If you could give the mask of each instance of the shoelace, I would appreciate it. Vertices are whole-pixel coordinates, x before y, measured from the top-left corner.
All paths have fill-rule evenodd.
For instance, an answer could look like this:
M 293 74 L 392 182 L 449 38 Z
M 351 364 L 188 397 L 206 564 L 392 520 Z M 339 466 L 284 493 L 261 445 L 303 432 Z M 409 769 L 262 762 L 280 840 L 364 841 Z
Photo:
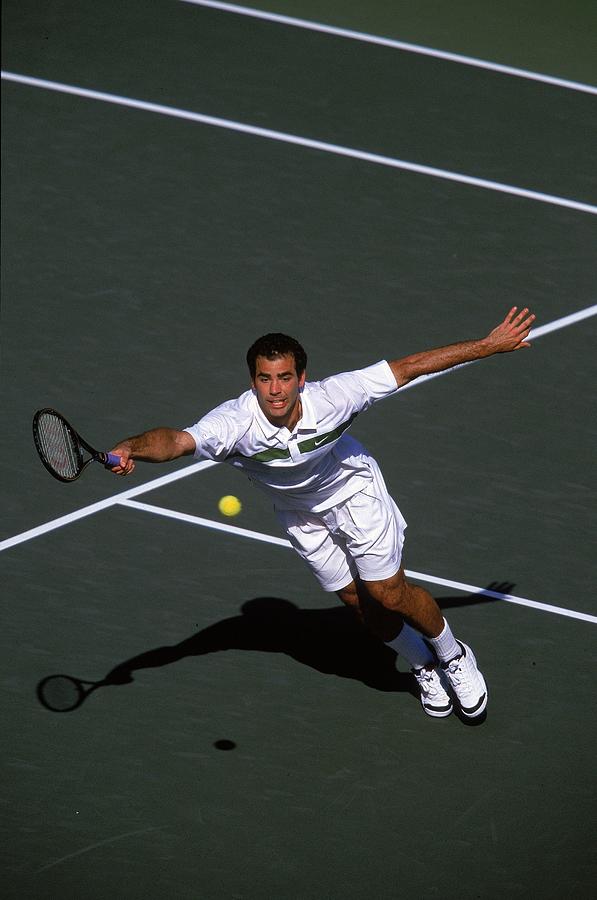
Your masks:
M 466 694 L 474 693 L 474 689 L 472 683 L 471 673 L 466 673 L 466 665 L 464 654 L 450 662 L 444 671 L 449 675 L 450 681 L 454 688 L 460 688 Z
M 460 656 L 450 662 L 446 667 L 446 671 L 452 675 L 459 684 L 461 679 L 464 674 L 462 664 L 464 657 Z
M 423 692 L 428 696 L 433 697 L 439 693 L 439 676 L 432 670 L 423 669 L 415 673 L 415 676 Z

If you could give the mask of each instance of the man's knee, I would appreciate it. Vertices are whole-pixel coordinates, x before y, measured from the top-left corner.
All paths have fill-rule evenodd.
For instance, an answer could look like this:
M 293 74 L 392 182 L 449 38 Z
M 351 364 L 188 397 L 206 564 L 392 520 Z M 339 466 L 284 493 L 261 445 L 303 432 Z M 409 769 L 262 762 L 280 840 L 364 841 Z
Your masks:
M 354 608 L 358 608 L 359 604 L 359 593 L 355 581 L 353 581 L 344 588 L 336 592 L 338 597 L 342 600 L 343 603 Z
M 409 608 L 409 586 L 405 579 L 402 567 L 395 575 L 383 580 L 368 582 L 365 583 L 369 594 L 375 601 L 387 609 L 400 613 Z

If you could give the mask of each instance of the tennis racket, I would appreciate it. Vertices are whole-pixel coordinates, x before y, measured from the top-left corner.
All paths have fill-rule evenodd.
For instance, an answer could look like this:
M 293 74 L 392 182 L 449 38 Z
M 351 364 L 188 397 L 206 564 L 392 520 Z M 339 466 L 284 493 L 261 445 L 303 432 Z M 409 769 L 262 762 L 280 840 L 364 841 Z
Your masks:
M 120 465 L 121 458 L 115 454 L 97 451 L 83 439 L 60 413 L 51 408 L 45 408 L 36 412 L 33 419 L 33 437 L 37 451 L 44 466 L 55 478 L 63 482 L 71 482 L 78 478 L 90 462 L 98 462 L 108 468 Z

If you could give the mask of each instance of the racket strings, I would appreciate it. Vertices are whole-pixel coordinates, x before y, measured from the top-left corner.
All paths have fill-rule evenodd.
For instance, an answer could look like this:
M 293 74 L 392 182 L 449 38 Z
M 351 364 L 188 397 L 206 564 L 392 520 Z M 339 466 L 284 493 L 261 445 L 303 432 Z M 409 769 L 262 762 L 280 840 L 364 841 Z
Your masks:
M 75 438 L 64 421 L 54 414 L 47 413 L 38 419 L 38 440 L 41 451 L 48 464 L 63 477 L 70 478 L 76 476 L 81 467 L 81 453 Z

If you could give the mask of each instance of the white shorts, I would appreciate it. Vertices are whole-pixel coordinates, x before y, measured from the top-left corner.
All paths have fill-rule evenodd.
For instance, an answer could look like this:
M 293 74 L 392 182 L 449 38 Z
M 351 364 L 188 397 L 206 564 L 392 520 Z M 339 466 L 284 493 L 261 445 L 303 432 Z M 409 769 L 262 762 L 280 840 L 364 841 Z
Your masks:
M 331 592 L 340 591 L 356 578 L 368 581 L 382 580 L 393 576 L 400 568 L 406 523 L 400 511 L 388 492 L 378 466 L 370 459 L 373 480 L 370 485 L 332 509 L 317 513 L 289 510 L 277 510 L 276 513 L 293 547 L 309 566 L 324 590 Z

